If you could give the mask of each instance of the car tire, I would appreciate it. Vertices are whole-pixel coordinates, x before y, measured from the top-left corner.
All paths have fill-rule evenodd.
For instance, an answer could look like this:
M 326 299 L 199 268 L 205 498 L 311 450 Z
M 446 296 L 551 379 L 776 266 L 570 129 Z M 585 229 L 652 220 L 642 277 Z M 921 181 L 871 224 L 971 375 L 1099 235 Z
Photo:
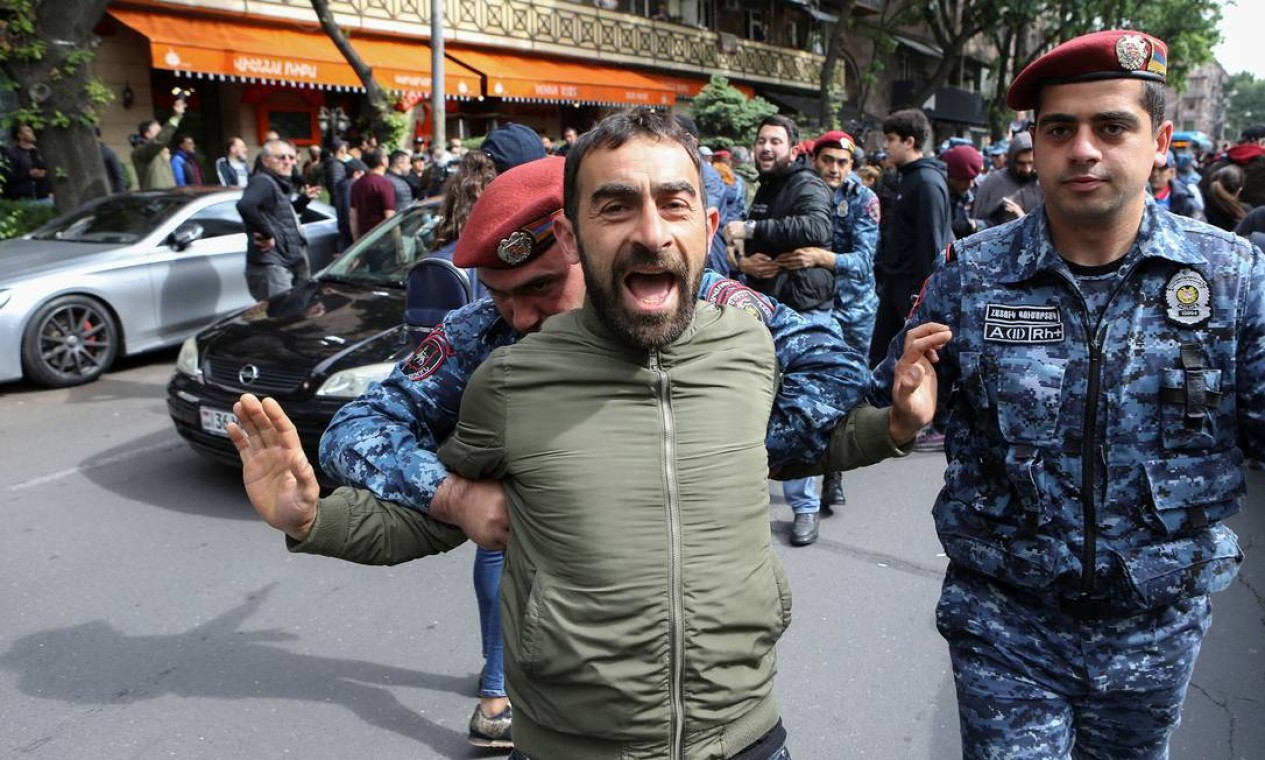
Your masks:
M 90 297 L 71 295 L 53 299 L 41 307 L 27 325 L 22 341 L 22 359 L 24 374 L 29 381 L 45 387 L 67 387 L 92 382 L 109 368 L 119 352 L 119 332 L 113 314 L 100 302 Z

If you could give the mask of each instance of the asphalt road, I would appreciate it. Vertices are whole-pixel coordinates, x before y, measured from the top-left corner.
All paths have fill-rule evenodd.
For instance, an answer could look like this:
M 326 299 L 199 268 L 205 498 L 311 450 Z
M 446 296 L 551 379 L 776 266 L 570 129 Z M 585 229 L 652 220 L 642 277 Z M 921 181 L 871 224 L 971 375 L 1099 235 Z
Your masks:
M 0 515 L 0 756 L 18 758 L 496 758 L 467 746 L 464 739 L 480 663 L 469 545 L 446 556 L 393 568 L 370 568 L 286 553 L 281 536 L 255 518 L 234 472 L 198 458 L 175 434 L 165 414 L 164 390 L 173 352 L 130 361 L 94 385 L 48 392 L 19 384 L 0 386 Z M 789 571 L 795 595 L 794 623 L 780 646 L 779 695 L 796 760 L 847 758 L 952 758 L 959 755 L 955 703 L 947 657 L 931 616 L 944 564 L 928 515 L 943 464 L 938 455 L 922 454 L 845 477 L 850 506 L 823 524 L 823 538 L 811 548 L 792 548 L 785 543 L 790 514 L 775 488 L 774 542 Z M 1171 754 L 1176 760 L 1260 758 L 1265 750 L 1265 550 L 1265 476 L 1253 470 L 1247 507 L 1233 522 L 1249 557 L 1237 582 L 1216 599 L 1216 614 Z

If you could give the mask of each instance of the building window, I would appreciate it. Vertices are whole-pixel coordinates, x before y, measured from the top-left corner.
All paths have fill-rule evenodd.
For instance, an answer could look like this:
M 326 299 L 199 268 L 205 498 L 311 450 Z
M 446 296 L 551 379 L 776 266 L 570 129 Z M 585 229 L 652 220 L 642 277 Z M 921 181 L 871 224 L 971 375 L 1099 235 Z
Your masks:
M 761 42 L 768 42 L 767 30 L 764 20 L 764 14 L 759 11 L 746 11 L 747 29 L 747 35 L 749 39 Z

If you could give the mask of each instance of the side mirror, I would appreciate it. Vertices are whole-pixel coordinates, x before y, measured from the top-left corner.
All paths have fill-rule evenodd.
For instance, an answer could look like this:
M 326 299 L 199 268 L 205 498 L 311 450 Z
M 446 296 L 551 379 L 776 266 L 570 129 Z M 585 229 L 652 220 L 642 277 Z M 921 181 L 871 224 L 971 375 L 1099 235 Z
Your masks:
M 204 229 L 200 223 L 189 221 L 183 223 L 179 226 L 169 235 L 168 240 L 169 245 L 174 249 L 178 251 L 183 251 L 194 242 L 202 238 L 204 234 Z

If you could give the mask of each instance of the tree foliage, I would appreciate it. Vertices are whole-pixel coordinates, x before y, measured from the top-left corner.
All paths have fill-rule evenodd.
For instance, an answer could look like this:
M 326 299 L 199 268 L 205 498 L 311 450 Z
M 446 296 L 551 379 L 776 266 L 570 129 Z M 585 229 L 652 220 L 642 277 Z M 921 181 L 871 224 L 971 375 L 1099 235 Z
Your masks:
M 749 146 L 753 144 L 759 123 L 766 117 L 777 112 L 776 106 L 761 97 L 750 98 L 731 86 L 725 77 L 714 74 L 693 102 L 690 112 L 699 129 L 701 142 L 713 147 L 729 148 L 735 145 Z
M 1265 79 L 1258 80 L 1250 72 L 1241 72 L 1231 76 L 1226 82 L 1225 89 L 1227 98 L 1226 117 L 1225 121 L 1228 134 L 1236 135 L 1249 125 L 1265 123 Z
M 895 36 L 917 26 L 944 51 L 935 69 L 910 98 L 911 104 L 919 104 L 952 79 L 971 40 L 986 39 L 992 48 L 991 80 L 997 83 L 995 91 L 982 93 L 989 105 L 989 120 L 995 136 L 1001 138 L 1011 115 L 1004 102 L 1006 89 L 1016 74 L 1047 50 L 1078 35 L 1101 29 L 1130 28 L 1144 31 L 1165 40 L 1169 47 L 1169 83 L 1181 90 L 1188 70 L 1212 58 L 1212 50 L 1219 40 L 1220 0 L 882 0 L 875 14 L 862 21 L 849 15 L 842 17 L 831 36 L 820 82 L 820 97 L 824 100 L 834 78 L 835 55 L 846 63 L 848 75 L 857 78 L 853 104 L 862 110 L 870 82 L 878 81 L 891 52 L 897 47 Z M 870 41 L 860 45 L 848 45 L 849 40 Z M 844 2 L 844 9 L 850 12 L 855 2 Z M 910 104 L 892 103 L 893 108 Z
M 0 69 L 17 96 L 18 109 L 0 117 L 0 126 L 6 129 L 17 123 L 30 124 L 38 134 L 40 151 L 49 169 L 57 210 L 66 211 L 86 201 L 109 194 L 109 185 L 93 129 L 100 120 L 96 109 L 113 97 L 89 72 L 94 49 L 99 41 L 92 29 L 100 19 L 109 0 L 78 0 L 72 3 L 49 0 L 5 0 L 6 15 L 0 23 Z

